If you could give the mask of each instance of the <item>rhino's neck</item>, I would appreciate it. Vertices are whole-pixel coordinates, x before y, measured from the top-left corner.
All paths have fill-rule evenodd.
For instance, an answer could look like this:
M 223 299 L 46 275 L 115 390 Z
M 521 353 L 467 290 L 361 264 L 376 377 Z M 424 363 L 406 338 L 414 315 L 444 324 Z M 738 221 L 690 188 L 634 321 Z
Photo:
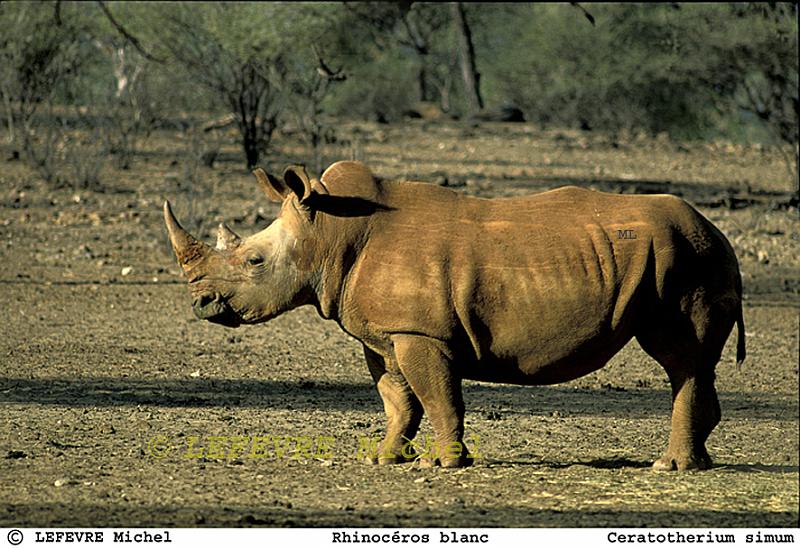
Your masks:
M 317 300 L 316 304 L 318 311 L 323 318 L 335 320 L 341 324 L 341 312 L 346 305 L 347 282 L 363 251 L 376 224 L 376 218 L 381 216 L 383 211 L 394 209 L 384 204 L 382 189 L 372 181 L 367 196 L 361 188 L 342 196 L 336 198 L 341 201 L 326 205 L 329 209 L 319 216 L 320 233 L 324 235 L 325 248 L 318 250 L 318 259 L 313 263 L 321 265 L 316 275 L 313 285 Z
M 356 246 L 348 246 L 344 251 L 328 258 L 324 261 L 315 284 L 316 303 L 319 314 L 325 319 L 340 320 L 340 312 L 345 296 L 347 280 L 358 256 L 358 250 Z
M 320 231 L 327 235 L 325 248 L 320 250 L 316 264 L 320 265 L 313 284 L 318 312 L 323 318 L 335 320 L 341 324 L 341 314 L 346 305 L 347 283 L 371 235 L 374 219 L 372 215 L 348 217 L 329 215 L 325 215 L 320 220 L 323 224 Z

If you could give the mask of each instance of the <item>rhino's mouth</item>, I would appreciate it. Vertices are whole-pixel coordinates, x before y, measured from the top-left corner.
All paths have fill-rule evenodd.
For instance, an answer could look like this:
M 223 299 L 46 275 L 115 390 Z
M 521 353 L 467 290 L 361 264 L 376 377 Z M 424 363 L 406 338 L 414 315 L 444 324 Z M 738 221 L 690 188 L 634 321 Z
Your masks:
M 192 307 L 195 314 L 199 319 L 205 320 L 225 326 L 234 328 L 240 326 L 242 322 L 240 317 L 220 295 L 204 295 L 194 300 Z

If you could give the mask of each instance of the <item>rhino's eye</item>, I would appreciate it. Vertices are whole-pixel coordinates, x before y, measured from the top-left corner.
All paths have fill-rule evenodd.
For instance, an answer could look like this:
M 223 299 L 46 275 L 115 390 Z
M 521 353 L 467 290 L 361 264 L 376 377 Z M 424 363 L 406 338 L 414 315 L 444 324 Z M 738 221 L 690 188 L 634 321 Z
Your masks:
M 246 263 L 250 266 L 258 266 L 263 264 L 264 263 L 264 259 L 262 256 L 258 255 L 251 255 L 246 258 Z

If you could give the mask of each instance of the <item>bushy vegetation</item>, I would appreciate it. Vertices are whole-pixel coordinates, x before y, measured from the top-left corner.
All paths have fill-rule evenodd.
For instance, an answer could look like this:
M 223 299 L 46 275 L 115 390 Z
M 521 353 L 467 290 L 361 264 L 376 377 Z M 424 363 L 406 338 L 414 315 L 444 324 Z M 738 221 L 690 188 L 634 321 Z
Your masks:
M 547 125 L 566 125 L 614 131 L 624 129 L 655 133 L 666 132 L 676 138 L 740 137 L 741 128 L 755 116 L 771 122 L 769 129 L 781 140 L 797 143 L 797 43 L 796 6 L 782 5 L 662 4 L 604 4 L 589 6 L 597 25 L 586 24 L 581 13 L 564 5 L 526 6 L 527 16 L 514 15 L 524 23 L 515 31 L 508 57 L 490 65 L 500 94 L 519 104 L 531 119 Z M 794 119 L 793 132 L 781 126 Z
M 268 149 L 277 129 L 290 126 L 303 134 L 310 158 L 319 161 L 318 149 L 325 140 L 335 139 L 335 118 L 396 122 L 426 106 L 454 119 L 479 115 L 476 96 L 490 113 L 514 105 L 529 122 L 545 127 L 569 127 L 608 132 L 665 133 L 675 139 L 721 139 L 783 143 L 796 155 L 798 106 L 797 7 L 793 4 L 571 4 L 277 3 L 56 3 L 0 3 L 0 103 L 6 142 L 52 183 L 91 187 L 99 169 L 66 169 L 74 154 L 100 162 L 112 157 L 116 169 L 125 169 L 154 128 L 175 124 L 197 136 L 199 126 L 227 116 L 239 135 L 244 163 L 252 167 Z

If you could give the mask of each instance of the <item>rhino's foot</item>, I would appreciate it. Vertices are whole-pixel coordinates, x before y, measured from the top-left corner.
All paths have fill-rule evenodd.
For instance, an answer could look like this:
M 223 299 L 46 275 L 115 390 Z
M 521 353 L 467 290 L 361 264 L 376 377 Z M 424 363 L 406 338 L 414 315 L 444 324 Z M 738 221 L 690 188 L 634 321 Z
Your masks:
M 669 454 L 666 454 L 653 463 L 653 470 L 658 471 L 678 471 L 705 470 L 711 468 L 712 462 L 708 455 L 673 456 Z
M 412 462 L 414 461 L 414 458 L 408 458 L 404 456 L 400 455 L 394 455 L 390 456 L 383 456 L 378 458 L 378 464 L 383 465 L 402 464 Z
M 474 463 L 474 459 L 465 456 L 461 456 L 454 458 L 447 458 L 441 459 L 422 456 L 416 461 L 419 466 L 423 468 L 430 468 L 440 466 L 443 468 L 461 468 L 470 466 Z
M 444 468 L 461 468 L 470 466 L 474 463 L 474 459 L 464 456 L 458 456 L 460 457 L 445 459 L 441 459 L 441 466 Z
M 367 464 L 380 465 L 385 465 L 402 464 L 416 461 L 416 457 L 411 458 L 401 455 L 383 455 L 381 456 L 372 456 L 366 457 L 365 461 Z

